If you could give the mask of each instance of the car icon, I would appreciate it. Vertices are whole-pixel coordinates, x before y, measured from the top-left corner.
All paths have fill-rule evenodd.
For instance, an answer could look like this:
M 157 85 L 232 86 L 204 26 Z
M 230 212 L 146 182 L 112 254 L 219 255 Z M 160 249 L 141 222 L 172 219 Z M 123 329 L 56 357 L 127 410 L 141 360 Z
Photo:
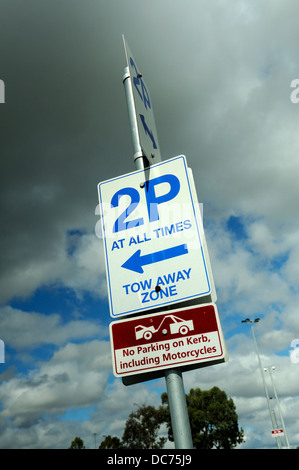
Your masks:
M 194 330 L 193 320 L 184 320 L 180 318 L 173 315 L 169 315 L 164 317 L 157 329 L 153 325 L 149 326 L 139 325 L 135 327 L 135 334 L 136 340 L 142 339 L 149 340 L 152 338 L 153 334 L 157 333 L 161 328 L 165 320 L 170 318 L 173 321 L 169 325 L 170 334 L 175 334 L 179 333 L 182 335 L 186 335 L 190 331 Z M 167 334 L 168 331 L 165 327 L 163 330 L 163 334 Z

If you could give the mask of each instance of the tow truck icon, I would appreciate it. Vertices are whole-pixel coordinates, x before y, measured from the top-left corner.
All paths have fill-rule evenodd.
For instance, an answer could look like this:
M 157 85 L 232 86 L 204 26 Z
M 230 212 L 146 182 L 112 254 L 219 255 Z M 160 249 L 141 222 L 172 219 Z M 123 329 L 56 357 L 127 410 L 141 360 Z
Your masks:
M 185 336 L 189 331 L 194 330 L 193 320 L 184 320 L 178 317 L 173 315 L 165 316 L 157 329 L 153 326 L 147 326 L 139 325 L 135 327 L 135 334 L 136 340 L 141 339 L 150 340 L 153 334 L 158 332 L 161 328 L 163 324 L 166 319 L 170 319 L 173 321 L 169 324 L 170 334 L 175 334 L 179 333 Z M 165 336 L 168 332 L 167 328 L 163 328 L 162 332 Z

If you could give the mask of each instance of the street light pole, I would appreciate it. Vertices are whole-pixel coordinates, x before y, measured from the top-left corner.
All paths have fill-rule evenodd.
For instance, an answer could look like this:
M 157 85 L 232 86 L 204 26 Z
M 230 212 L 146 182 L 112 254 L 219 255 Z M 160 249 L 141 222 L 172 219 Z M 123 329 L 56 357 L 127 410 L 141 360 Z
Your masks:
M 273 379 L 271 370 L 273 370 L 276 368 L 273 366 L 269 366 L 264 369 L 269 371 L 270 378 L 274 393 L 277 405 L 278 411 L 283 429 L 284 431 L 284 435 L 286 443 L 287 448 L 290 448 L 290 446 L 288 438 L 284 421 L 278 398 L 278 397 L 274 381 Z
M 253 321 L 248 318 L 244 319 L 246 320 L 242 320 L 242 323 L 246 323 L 250 324 L 253 338 L 258 359 L 259 366 L 263 384 L 268 406 L 270 416 L 272 424 L 272 428 L 275 429 L 275 424 L 273 414 L 271 409 L 270 400 L 265 380 L 264 373 L 259 353 L 256 339 L 254 331 L 253 324 L 259 322 L 260 320 L 261 319 L 257 318 Z M 275 437 L 277 445 L 278 448 L 281 449 L 281 445 L 280 441 L 278 437 Z

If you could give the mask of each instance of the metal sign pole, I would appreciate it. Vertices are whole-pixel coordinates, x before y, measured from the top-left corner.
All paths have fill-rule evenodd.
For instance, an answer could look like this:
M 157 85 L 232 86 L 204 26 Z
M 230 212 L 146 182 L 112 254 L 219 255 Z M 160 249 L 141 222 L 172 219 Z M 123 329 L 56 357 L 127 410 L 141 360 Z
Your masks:
M 166 384 L 168 396 L 170 413 L 174 439 L 176 449 L 193 449 L 193 445 L 190 425 L 182 376 L 181 370 L 177 368 L 175 369 L 166 369 L 165 374 Z M 144 156 L 140 145 L 134 101 L 129 69 L 127 66 L 124 70 L 123 81 L 126 97 L 129 119 L 134 155 L 134 160 L 137 170 L 144 169 L 146 165 L 145 162 L 146 160 Z
M 193 449 L 193 445 L 190 425 L 185 394 L 181 370 L 177 368 L 175 369 L 166 369 L 165 372 L 166 385 L 167 389 L 169 406 L 171 418 L 173 434 L 176 449 Z
M 135 106 L 134 101 L 132 88 L 130 78 L 129 66 L 124 69 L 123 81 L 126 97 L 130 127 L 133 146 L 134 156 L 134 160 L 137 170 L 145 168 L 145 158 L 142 151 L 139 140 L 138 127 L 136 116 Z

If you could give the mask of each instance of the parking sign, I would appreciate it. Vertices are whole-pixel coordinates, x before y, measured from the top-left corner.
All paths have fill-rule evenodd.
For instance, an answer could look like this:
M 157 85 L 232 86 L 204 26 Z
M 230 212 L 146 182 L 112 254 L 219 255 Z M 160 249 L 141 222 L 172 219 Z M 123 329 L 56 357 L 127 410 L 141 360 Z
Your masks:
M 115 376 L 125 377 L 137 374 L 152 373 L 163 372 L 166 368 L 179 367 L 188 368 L 188 370 L 227 361 L 228 356 L 218 315 L 216 304 L 205 304 L 156 314 L 115 321 L 110 324 L 110 331 L 113 368 Z
M 189 173 L 185 156 L 179 156 L 144 169 L 106 181 L 98 185 L 100 204 L 110 308 L 110 313 L 112 317 L 136 313 L 202 297 L 206 301 L 216 301 L 212 298 L 213 288 L 213 281 L 207 253 L 202 223 L 194 193 L 195 189 Z

